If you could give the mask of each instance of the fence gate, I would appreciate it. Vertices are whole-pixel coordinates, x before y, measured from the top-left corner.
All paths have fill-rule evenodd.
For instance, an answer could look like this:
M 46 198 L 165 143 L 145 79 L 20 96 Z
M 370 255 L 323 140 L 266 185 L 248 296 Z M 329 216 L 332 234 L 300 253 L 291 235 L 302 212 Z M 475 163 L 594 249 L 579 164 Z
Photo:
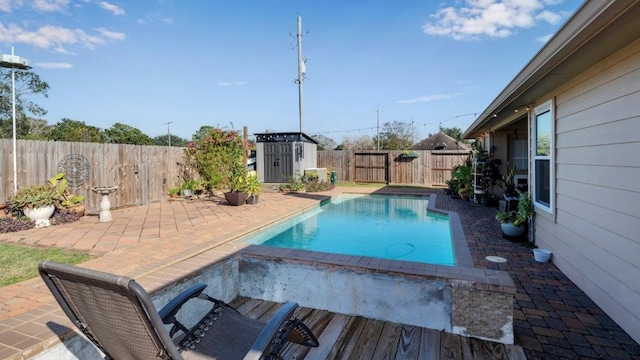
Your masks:
M 382 183 L 389 184 L 389 153 L 355 153 L 355 182 L 378 183 Z

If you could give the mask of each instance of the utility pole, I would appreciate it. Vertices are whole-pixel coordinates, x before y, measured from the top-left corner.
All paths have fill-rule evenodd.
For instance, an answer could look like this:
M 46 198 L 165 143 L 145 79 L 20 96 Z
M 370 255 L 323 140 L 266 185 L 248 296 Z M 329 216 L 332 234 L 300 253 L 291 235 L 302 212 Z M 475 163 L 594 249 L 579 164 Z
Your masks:
M 299 14 L 297 17 L 297 34 L 298 62 L 298 76 L 297 80 L 299 96 L 299 120 L 300 132 L 303 132 L 304 124 L 304 117 L 303 94 L 303 84 L 304 78 L 306 71 L 305 61 L 302 56 L 302 22 L 301 17 Z
M 377 150 L 380 150 L 380 143 L 379 126 L 379 104 L 377 107 L 376 113 L 377 127 Z
M 168 146 L 171 147 L 171 137 L 170 128 L 170 124 L 172 124 L 172 122 L 168 122 L 163 124 L 167 125 L 168 133 Z

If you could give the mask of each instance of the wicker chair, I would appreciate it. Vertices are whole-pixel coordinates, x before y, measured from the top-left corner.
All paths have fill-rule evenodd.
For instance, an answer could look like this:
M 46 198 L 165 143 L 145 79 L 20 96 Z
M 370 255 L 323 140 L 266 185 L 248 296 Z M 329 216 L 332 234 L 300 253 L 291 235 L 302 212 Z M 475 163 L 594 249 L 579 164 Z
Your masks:
M 39 264 L 39 271 L 43 279 L 66 314 L 80 331 L 102 351 L 108 359 L 280 359 L 279 355 L 285 345 L 290 342 L 313 347 L 318 346 L 318 341 L 308 327 L 292 316 L 297 304 L 292 302 L 285 303 L 266 325 L 241 315 L 232 307 L 203 293 L 206 285 L 202 284 L 192 286 L 172 300 L 158 312 L 146 291 L 132 278 L 46 261 Z M 189 329 L 175 317 L 181 307 L 194 297 L 211 302 L 212 307 L 198 323 Z M 172 324 L 171 330 L 166 330 Z

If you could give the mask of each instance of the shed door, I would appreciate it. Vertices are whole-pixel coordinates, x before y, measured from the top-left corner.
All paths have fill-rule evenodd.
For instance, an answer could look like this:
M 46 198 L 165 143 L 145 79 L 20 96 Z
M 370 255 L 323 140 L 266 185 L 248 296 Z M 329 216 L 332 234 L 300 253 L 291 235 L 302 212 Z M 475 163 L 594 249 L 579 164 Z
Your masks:
M 264 143 L 264 181 L 267 183 L 283 183 L 288 181 L 289 177 L 293 176 L 293 156 L 291 143 Z

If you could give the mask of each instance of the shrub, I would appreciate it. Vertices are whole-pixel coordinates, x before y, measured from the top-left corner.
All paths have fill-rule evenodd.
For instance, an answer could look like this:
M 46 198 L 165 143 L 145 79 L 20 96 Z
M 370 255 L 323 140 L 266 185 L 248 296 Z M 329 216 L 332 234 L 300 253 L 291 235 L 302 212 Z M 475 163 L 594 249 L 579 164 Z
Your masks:
M 217 128 L 210 131 L 202 137 L 188 144 L 188 146 L 185 150 L 185 156 L 195 167 L 200 177 L 206 184 L 207 188 L 211 190 L 228 189 L 232 191 L 239 191 L 243 189 L 246 178 L 246 164 L 243 162 L 245 145 L 242 137 L 237 131 L 228 131 Z

